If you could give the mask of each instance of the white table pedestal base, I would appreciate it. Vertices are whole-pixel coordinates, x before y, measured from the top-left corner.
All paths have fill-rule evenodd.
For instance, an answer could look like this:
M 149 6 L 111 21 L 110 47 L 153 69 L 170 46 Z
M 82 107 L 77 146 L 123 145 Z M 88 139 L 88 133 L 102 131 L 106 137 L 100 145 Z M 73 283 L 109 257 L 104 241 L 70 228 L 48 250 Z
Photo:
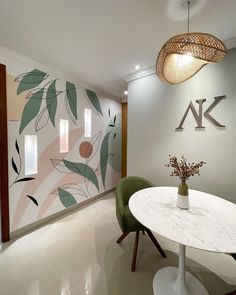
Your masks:
M 180 244 L 179 251 L 179 268 L 173 267 L 169 267 L 163 268 L 159 271 L 156 274 L 153 281 L 153 286 L 154 294 L 157 295 L 209 295 L 207 291 L 203 285 L 191 274 L 185 271 L 185 246 Z
M 176 281 L 178 273 L 178 268 L 174 267 L 166 267 L 157 272 L 154 278 L 153 282 L 153 286 L 154 294 L 157 295 L 201 295 L 209 295 L 205 288 L 204 287 L 194 276 L 187 272 L 185 274 L 185 284 L 182 288 L 182 290 L 178 290 L 176 287 Z

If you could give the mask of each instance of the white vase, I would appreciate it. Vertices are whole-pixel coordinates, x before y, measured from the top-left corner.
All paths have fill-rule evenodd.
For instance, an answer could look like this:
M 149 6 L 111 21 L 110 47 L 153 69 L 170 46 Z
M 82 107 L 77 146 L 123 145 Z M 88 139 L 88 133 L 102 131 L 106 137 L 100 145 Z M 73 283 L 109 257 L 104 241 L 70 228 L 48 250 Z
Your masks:
M 181 209 L 189 209 L 189 196 L 186 196 L 180 195 L 178 193 L 176 206 Z

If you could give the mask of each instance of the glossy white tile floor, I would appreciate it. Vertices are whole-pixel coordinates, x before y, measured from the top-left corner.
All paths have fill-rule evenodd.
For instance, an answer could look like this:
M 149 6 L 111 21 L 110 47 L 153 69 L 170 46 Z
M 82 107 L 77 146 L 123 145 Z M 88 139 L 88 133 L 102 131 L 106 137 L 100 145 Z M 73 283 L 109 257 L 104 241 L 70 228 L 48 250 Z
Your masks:
M 153 277 L 157 270 L 165 266 L 174 266 L 178 265 L 177 245 L 163 238 L 157 237 L 169 257 L 165 260 L 160 256 L 147 236 L 142 235 L 138 254 L 137 269 L 135 273 L 130 273 L 130 266 L 133 247 L 134 235 L 130 234 L 120 245 L 114 243 L 121 233 L 116 220 L 115 211 L 114 192 L 88 206 L 64 218 L 46 226 L 13 242 L 2 245 L 0 253 L 0 295 L 152 295 L 152 283 Z M 187 248 L 187 270 L 194 274 L 206 287 L 210 295 L 222 295 L 236 288 L 236 262 L 229 255 L 205 252 Z

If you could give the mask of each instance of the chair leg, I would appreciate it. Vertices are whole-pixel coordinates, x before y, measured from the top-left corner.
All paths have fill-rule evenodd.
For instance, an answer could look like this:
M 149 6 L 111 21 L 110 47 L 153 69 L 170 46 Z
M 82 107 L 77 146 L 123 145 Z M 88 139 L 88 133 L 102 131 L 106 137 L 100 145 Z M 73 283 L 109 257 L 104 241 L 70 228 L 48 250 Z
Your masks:
M 116 242 L 119 244 L 120 242 L 121 244 L 121 241 L 130 233 L 123 233 Z
M 136 231 L 135 241 L 134 245 L 133 256 L 132 260 L 131 271 L 134 272 L 136 268 L 136 261 L 138 249 L 139 237 L 139 231 Z
M 166 258 L 167 257 L 165 253 L 154 236 L 150 230 L 148 229 L 146 229 L 146 231 L 148 235 L 156 247 L 159 251 L 162 256 L 162 257 Z

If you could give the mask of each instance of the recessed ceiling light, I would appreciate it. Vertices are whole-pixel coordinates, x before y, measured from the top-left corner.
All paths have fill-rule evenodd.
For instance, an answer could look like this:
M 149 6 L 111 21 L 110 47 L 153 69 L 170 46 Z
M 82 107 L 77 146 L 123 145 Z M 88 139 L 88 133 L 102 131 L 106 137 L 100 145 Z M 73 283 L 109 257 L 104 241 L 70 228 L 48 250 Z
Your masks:
M 140 65 L 135 65 L 135 70 L 139 70 L 140 69 Z
M 124 92 L 125 97 L 126 96 L 128 95 L 128 91 L 126 89 Z

